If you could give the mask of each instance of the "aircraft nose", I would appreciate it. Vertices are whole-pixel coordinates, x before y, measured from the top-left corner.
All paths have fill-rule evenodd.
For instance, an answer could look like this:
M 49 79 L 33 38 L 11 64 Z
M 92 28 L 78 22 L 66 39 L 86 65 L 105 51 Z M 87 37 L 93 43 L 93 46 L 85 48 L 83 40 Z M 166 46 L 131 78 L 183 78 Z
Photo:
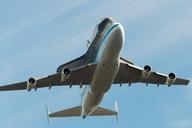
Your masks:
M 122 25 L 120 24 L 116 24 L 116 27 L 114 29 L 113 33 L 114 33 L 119 36 L 122 36 L 124 39 L 124 30 Z
M 124 43 L 124 30 L 122 25 L 120 24 L 115 24 L 110 36 L 110 37 L 113 41 L 112 42 L 115 47 L 116 45 L 116 48 L 120 47 L 121 49 Z

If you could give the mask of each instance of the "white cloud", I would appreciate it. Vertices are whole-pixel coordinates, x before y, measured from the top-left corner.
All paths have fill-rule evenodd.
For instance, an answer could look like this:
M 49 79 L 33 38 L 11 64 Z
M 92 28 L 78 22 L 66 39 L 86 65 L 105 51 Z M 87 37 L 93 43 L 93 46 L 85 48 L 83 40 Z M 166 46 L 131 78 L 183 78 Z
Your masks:
M 84 2 L 80 1 L 75 1 L 66 4 L 65 2 L 59 3 L 57 3 L 50 8 L 46 10 L 43 10 L 37 14 L 34 14 L 34 16 L 29 17 L 24 20 L 20 21 L 20 22 L 13 26 L 11 26 L 5 31 L 0 33 L 0 41 L 4 40 L 5 39 L 9 38 L 21 32 L 22 32 L 27 29 L 38 23 L 42 23 L 44 24 L 50 22 L 58 17 L 63 14 L 66 13 L 72 9 L 76 8 L 75 7 L 80 5 L 84 3 L 86 0 L 82 1 Z
M 192 128 L 192 120 L 182 120 L 178 121 L 173 124 L 173 128 Z

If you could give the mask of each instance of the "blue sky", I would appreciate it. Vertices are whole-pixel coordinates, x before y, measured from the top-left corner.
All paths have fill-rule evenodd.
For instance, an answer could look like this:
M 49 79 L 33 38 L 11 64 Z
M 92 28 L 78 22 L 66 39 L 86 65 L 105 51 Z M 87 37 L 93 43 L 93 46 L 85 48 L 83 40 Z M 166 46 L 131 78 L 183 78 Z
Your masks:
M 150 64 L 155 71 L 159 71 L 163 73 L 175 72 L 180 77 L 192 78 L 192 60 L 191 56 L 192 42 L 192 0 L 142 0 L 100 1 L 78 0 L 74 1 L 70 0 L 35 0 L 31 1 L 27 0 L 0 0 L 0 71 L 0 84 L 3 85 L 25 80 L 32 76 L 37 77 L 55 73 L 57 66 L 75 58 L 86 52 L 86 41 L 91 39 L 92 33 L 95 26 L 101 18 L 110 16 L 124 25 L 126 37 L 125 44 L 122 52 L 122 56 L 133 61 L 137 65 L 142 67 L 146 64 Z M 192 128 L 192 89 L 191 84 L 187 87 L 177 86 L 169 88 L 165 86 L 157 87 L 153 85 L 146 87 L 142 84 L 135 84 L 131 87 L 121 87 L 114 85 L 107 95 L 102 103 L 102 106 L 113 108 L 116 99 L 118 102 L 120 111 L 119 116 L 120 120 L 117 124 L 115 117 L 87 118 L 85 121 L 80 118 L 70 118 L 52 119 L 50 125 L 47 124 L 45 105 L 48 104 L 50 111 L 56 111 L 62 109 L 76 106 L 80 104 L 80 97 L 81 91 L 77 86 L 70 89 L 66 87 L 58 87 L 52 88 L 50 92 L 48 88 L 40 89 L 35 92 L 33 91 L 29 93 L 26 90 L 14 92 L 0 92 L 0 127 L 25 128 L 41 128 L 49 127 L 53 128 L 66 127 L 73 127 L 96 128 L 100 127 L 123 128 L 138 128 L 142 127 L 153 128 Z

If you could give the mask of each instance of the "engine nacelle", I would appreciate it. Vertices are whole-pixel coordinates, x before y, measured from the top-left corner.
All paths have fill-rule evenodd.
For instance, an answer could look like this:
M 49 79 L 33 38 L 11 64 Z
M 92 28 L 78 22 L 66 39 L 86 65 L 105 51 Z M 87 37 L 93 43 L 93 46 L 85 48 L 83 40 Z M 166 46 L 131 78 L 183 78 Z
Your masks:
M 143 78 L 146 78 L 147 79 L 151 73 L 152 68 L 150 67 L 152 66 L 146 65 L 145 65 L 143 69 L 144 69 L 143 74 Z
M 31 89 L 35 88 L 37 82 L 35 78 L 32 77 L 28 79 L 27 84 L 27 91 L 31 91 Z
M 63 68 L 62 72 L 61 73 L 61 80 L 59 81 L 64 82 L 70 77 L 71 73 L 71 70 L 68 68 Z
M 175 73 L 169 73 L 167 77 L 166 83 L 169 87 L 170 86 L 175 82 L 176 78 L 176 77 Z

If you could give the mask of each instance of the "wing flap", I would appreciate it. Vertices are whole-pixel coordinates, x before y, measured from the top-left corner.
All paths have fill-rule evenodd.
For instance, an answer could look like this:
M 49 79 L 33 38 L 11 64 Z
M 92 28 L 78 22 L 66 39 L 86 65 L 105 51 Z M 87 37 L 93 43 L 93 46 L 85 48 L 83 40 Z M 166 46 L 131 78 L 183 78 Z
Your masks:
M 27 82 L 20 82 L 22 83 L 11 84 L 13 85 L 0 86 L 0 91 L 8 91 L 17 90 L 21 90 L 26 89 L 27 85 Z
M 190 81 L 185 79 L 177 78 L 176 79 L 174 83 L 176 85 L 188 85 Z

